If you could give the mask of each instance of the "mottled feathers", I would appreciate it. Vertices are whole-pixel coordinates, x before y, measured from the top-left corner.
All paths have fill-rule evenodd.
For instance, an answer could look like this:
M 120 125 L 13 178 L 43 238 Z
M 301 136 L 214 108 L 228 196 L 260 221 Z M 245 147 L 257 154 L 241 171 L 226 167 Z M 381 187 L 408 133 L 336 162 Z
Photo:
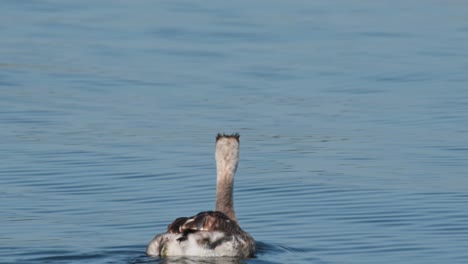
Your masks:
M 191 217 L 181 217 L 176 219 L 169 225 L 165 234 L 161 234 L 155 237 L 148 247 L 147 251 L 148 255 L 171 256 L 177 255 L 194 256 L 221 256 L 240 257 L 244 258 L 253 257 L 255 253 L 255 242 L 251 236 L 240 228 L 236 221 L 233 220 L 223 213 L 218 211 L 206 211 Z

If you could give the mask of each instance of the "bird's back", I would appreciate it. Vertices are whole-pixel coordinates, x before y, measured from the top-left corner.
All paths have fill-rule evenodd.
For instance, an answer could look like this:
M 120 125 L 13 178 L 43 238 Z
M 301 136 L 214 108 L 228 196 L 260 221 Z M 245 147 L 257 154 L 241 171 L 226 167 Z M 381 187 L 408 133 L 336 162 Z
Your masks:
M 158 235 L 152 240 L 147 249 L 147 255 L 164 256 L 218 256 L 241 257 L 245 258 L 252 257 L 255 253 L 255 242 L 251 236 L 240 228 L 236 221 L 231 219 L 223 213 L 218 211 L 207 211 L 188 218 L 184 217 L 178 218 L 169 225 L 166 233 Z

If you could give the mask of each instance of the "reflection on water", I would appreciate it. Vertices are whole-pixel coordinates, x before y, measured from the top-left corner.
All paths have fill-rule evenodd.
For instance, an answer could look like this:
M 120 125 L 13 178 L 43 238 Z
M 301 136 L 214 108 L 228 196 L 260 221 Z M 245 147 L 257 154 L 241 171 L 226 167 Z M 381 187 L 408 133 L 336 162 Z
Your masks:
M 246 262 L 236 258 L 228 258 L 224 257 L 216 258 L 209 258 L 193 257 L 187 258 L 189 257 L 184 257 L 176 258 L 178 257 L 173 257 L 171 258 L 167 258 L 163 259 L 158 263 L 165 264 L 176 264 L 174 263 L 183 264 L 194 264 L 196 263 L 213 264 L 225 263 L 230 264 L 237 264 L 246 263 Z
M 466 5 L 460 2 L 427 1 L 423 3 L 354 1 L 338 4 L 326 1 L 215 2 L 161 1 L 115 2 L 111 4 L 87 1 L 67 2 L 47 1 L 4 1 L 0 10 L 0 28 L 2 32 L 0 68 L 0 209 L 0 262 L 71 263 L 365 263 L 465 263 L 468 258 L 467 163 L 468 103 Z M 215 190 L 214 138 L 217 132 L 239 132 L 241 136 L 241 155 L 235 190 L 235 205 L 240 223 L 259 243 L 257 257 L 249 260 L 181 258 L 160 259 L 144 256 L 145 247 L 154 234 L 162 232 L 174 218 L 213 209 Z

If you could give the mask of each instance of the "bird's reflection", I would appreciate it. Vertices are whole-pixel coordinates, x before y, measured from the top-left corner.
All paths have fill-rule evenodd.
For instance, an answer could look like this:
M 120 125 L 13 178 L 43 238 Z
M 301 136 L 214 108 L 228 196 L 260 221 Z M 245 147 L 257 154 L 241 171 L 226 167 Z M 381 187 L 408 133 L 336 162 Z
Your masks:
M 224 257 L 168 257 L 166 258 L 160 259 L 159 263 L 164 264 L 244 264 L 247 263 L 243 260 L 238 258 Z

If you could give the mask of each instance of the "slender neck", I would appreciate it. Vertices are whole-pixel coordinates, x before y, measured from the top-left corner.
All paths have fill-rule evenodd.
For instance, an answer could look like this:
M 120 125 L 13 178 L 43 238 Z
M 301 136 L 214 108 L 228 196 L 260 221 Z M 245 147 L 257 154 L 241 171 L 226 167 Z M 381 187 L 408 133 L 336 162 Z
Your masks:
M 233 220 L 237 222 L 237 220 L 234 209 L 233 194 L 234 176 L 237 168 L 239 157 L 239 142 L 234 138 L 220 138 L 216 144 L 216 152 L 217 180 L 216 203 L 216 211 L 220 211 L 224 213 Z

